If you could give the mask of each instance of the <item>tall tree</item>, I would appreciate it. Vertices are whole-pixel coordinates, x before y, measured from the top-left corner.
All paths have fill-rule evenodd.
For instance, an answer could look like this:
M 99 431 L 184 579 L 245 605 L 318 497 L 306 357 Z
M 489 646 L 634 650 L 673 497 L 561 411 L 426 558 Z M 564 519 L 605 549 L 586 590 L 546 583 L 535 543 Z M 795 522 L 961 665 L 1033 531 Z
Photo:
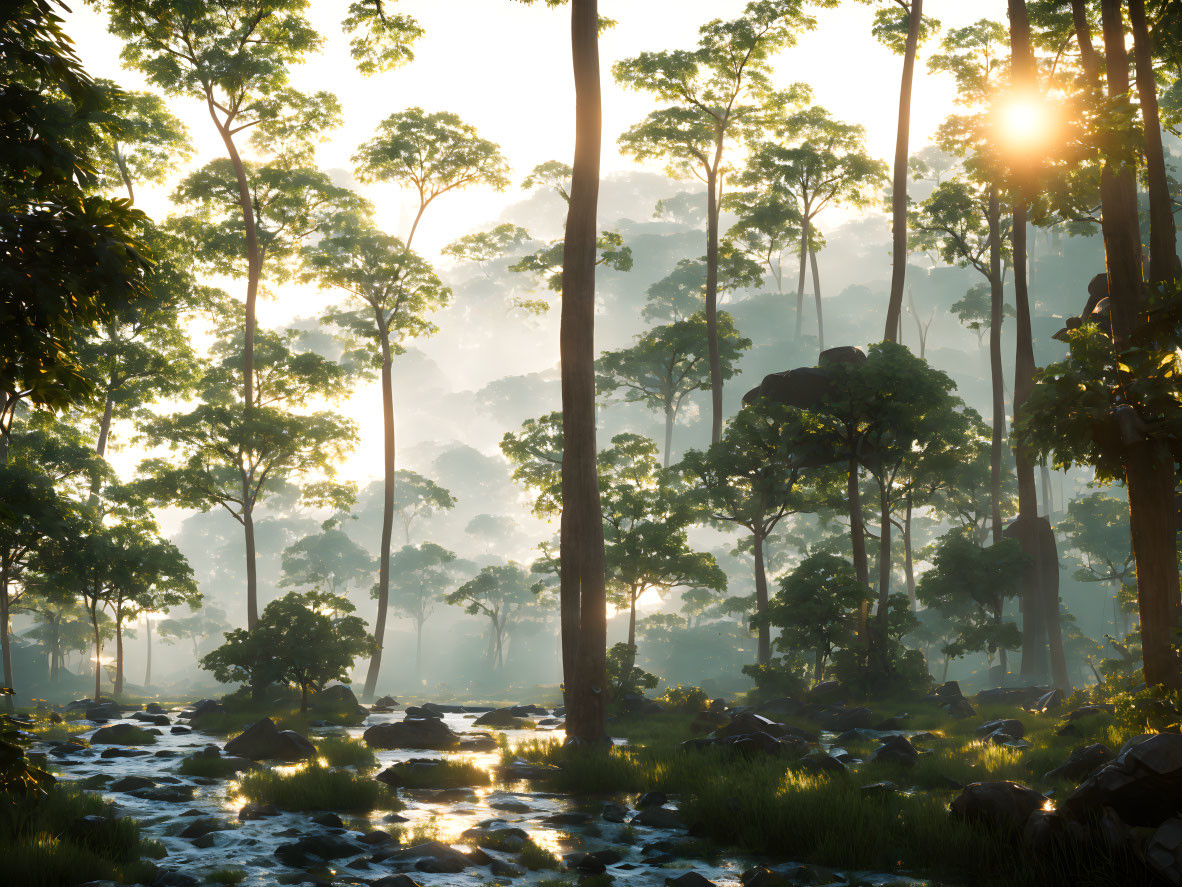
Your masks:
M 636 338 L 635 344 L 628 348 L 603 353 L 598 362 L 600 390 L 610 395 L 619 395 L 626 402 L 639 402 L 664 415 L 663 466 L 669 466 L 674 424 L 686 398 L 695 391 L 708 390 L 711 384 L 706 341 L 706 319 L 702 311 L 689 318 L 654 328 Z M 751 346 L 750 340 L 740 337 L 728 312 L 720 312 L 718 318 L 720 355 L 724 380 L 733 377 L 738 371 L 736 364 L 743 351 Z
M 122 186 L 130 201 L 135 203 L 135 186 L 146 183 L 160 184 L 174 170 L 188 161 L 194 150 L 185 125 L 168 108 L 164 101 L 154 93 L 122 91 L 112 81 L 99 81 L 106 94 L 106 114 L 110 120 L 110 126 L 103 140 L 103 152 L 97 170 L 99 187 L 109 189 Z
M 867 207 L 878 199 L 880 185 L 886 180 L 886 165 L 866 153 L 864 127 L 835 120 L 823 107 L 812 105 L 791 113 L 776 125 L 774 140 L 761 142 L 754 146 L 745 169 L 737 180 L 742 186 L 754 188 L 761 194 L 785 194 L 793 200 L 800 229 L 798 278 L 796 312 L 796 337 L 801 334 L 806 268 L 811 260 L 820 349 L 825 350 L 820 284 L 816 258 L 817 240 L 813 233 L 816 217 L 829 206 Z
M 475 129 L 450 112 L 427 114 L 417 107 L 388 116 L 379 126 L 377 135 L 359 148 L 354 158 L 360 180 L 370 182 L 391 182 L 417 192 L 418 206 L 405 246 L 396 239 L 370 230 L 341 235 L 318 244 L 310 265 L 322 281 L 353 293 L 364 306 L 355 310 L 336 310 L 328 316 L 356 339 L 378 345 L 371 352 L 381 374 L 383 398 L 384 474 L 382 533 L 380 542 L 378 610 L 374 626 L 376 644 L 362 695 L 373 698 L 379 674 L 389 595 L 389 567 L 396 488 L 396 443 L 394 419 L 392 357 L 403 352 L 405 339 L 433 334 L 437 329 L 426 316 L 448 304 L 451 295 L 429 264 L 410 251 L 414 237 L 427 207 L 443 194 L 481 185 L 502 189 L 508 185 L 508 168 L 498 146 L 478 136 Z
M 695 49 L 643 53 L 616 63 L 612 71 L 620 84 L 650 93 L 670 106 L 653 112 L 619 138 L 621 149 L 640 160 L 666 158 L 670 174 L 679 177 L 694 175 L 707 185 L 707 210 L 705 313 L 707 318 L 712 398 L 712 443 L 721 439 L 723 420 L 723 381 L 717 329 L 720 220 L 722 188 L 730 170 L 727 148 L 761 130 L 773 118 L 808 98 L 809 88 L 797 83 L 784 93 L 773 89 L 770 62 L 776 52 L 795 43 L 799 33 L 814 28 L 815 20 L 803 11 L 804 0 L 753 0 L 746 5 L 742 16 L 732 21 L 713 20 L 700 27 L 698 45 Z M 826 0 L 816 5 L 833 5 Z
M 489 665 L 498 672 L 503 670 L 506 641 L 512 629 L 520 620 L 527 609 L 537 604 L 538 594 L 529 572 L 517 564 L 511 562 L 505 565 L 494 565 L 483 568 L 478 575 L 444 598 L 448 604 L 462 606 L 470 615 L 483 615 L 490 621 Z
M 923 15 L 923 0 L 858 0 L 862 2 L 880 6 L 875 15 L 873 31 L 878 40 L 903 58 L 891 194 L 892 216 L 892 279 L 884 333 L 884 341 L 898 342 L 900 338 L 908 249 L 908 176 L 909 172 L 911 108 L 915 65 L 920 44 L 938 30 L 939 22 Z

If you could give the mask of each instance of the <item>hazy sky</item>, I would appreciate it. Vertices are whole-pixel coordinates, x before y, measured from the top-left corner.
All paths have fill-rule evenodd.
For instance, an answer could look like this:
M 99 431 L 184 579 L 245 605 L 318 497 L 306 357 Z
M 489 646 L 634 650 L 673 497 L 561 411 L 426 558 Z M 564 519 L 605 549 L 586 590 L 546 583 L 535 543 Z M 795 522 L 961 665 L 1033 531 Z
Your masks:
M 503 147 L 518 183 L 534 165 L 552 158 L 570 162 L 573 140 L 573 89 L 570 71 L 569 12 L 502 0 L 400 0 L 397 10 L 415 16 L 426 30 L 412 65 L 368 79 L 355 72 L 339 24 L 345 0 L 312 0 L 311 17 L 326 39 L 323 51 L 294 73 L 298 88 L 335 90 L 343 103 L 345 124 L 320 151 L 321 167 L 351 168 L 350 156 L 385 116 L 411 106 L 453 111 Z M 871 152 L 885 160 L 893 158 L 901 59 L 881 47 L 871 36 L 872 7 L 847 1 L 839 9 L 818 12 L 818 27 L 776 59 L 776 80 L 782 85 L 801 80 L 812 85 L 817 100 L 839 118 L 866 125 Z M 600 0 L 601 13 L 619 21 L 600 41 L 604 79 L 604 175 L 637 168 L 616 150 L 614 138 L 656 106 L 649 95 L 621 90 L 610 78 L 611 63 L 646 50 L 693 47 L 699 25 L 712 18 L 738 16 L 745 0 Z M 524 196 L 516 189 L 501 195 L 482 189 L 452 195 L 432 208 L 417 237 L 416 250 L 437 261 L 439 248 L 466 232 L 489 226 L 505 206 Z M 104 16 L 77 0 L 68 25 L 88 70 L 132 88 L 146 88 L 139 73 L 120 69 L 120 42 L 106 31 Z M 949 79 L 928 74 L 922 61 L 917 69 L 913 107 L 912 151 L 923 147 L 950 109 L 953 92 Z M 377 475 L 380 435 L 370 390 L 364 386 L 343 409 L 361 424 L 362 444 L 344 471 L 361 479 Z M 924 9 L 948 26 L 959 26 L 987 16 L 1004 22 L 1006 5 L 1000 0 L 929 0 Z M 198 151 L 194 166 L 223 155 L 224 149 L 202 104 L 189 100 L 171 100 L 174 111 L 188 124 Z M 278 298 L 260 304 L 260 322 L 272 325 L 321 310 L 325 297 L 309 289 L 283 288 Z M 361 188 L 374 203 L 383 228 L 406 235 L 408 209 L 393 186 Z M 557 362 L 557 342 L 546 324 L 538 335 L 529 366 L 515 366 L 501 372 L 543 371 Z M 156 218 L 167 216 L 171 182 L 162 187 L 136 189 L 140 205 Z M 479 386 L 461 365 L 456 370 L 456 387 Z M 117 457 L 121 470 L 133 467 L 133 452 Z M 443 416 L 437 440 L 449 437 Z

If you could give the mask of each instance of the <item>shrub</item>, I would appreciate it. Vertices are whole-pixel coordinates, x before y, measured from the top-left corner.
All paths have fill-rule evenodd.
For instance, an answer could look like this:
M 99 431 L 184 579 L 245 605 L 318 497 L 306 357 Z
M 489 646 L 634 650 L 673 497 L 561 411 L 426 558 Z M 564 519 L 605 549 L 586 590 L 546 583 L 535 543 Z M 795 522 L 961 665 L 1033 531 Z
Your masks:
M 328 736 L 315 743 L 319 757 L 323 758 L 329 767 L 355 767 L 361 770 L 368 770 L 377 767 L 377 758 L 373 751 L 362 741 L 345 736 Z
M 240 782 L 240 792 L 246 799 L 263 804 L 270 803 L 281 809 L 296 811 L 317 810 L 331 810 L 349 812 L 366 812 L 380 806 L 390 809 L 401 809 L 401 805 L 387 787 L 373 779 L 349 770 L 334 770 L 315 763 L 280 769 L 262 769 L 246 774 Z
M 685 712 L 697 712 L 706 708 L 709 703 L 709 696 L 704 689 L 695 686 L 685 687 L 678 684 L 668 688 L 658 699 L 667 709 Z

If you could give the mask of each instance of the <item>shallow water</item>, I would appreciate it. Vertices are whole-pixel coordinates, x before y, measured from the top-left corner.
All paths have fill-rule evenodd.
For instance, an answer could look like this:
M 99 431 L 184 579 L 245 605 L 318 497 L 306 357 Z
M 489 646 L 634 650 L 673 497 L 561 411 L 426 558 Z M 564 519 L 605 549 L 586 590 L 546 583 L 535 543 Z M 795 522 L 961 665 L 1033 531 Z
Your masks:
M 50 757 L 51 767 L 64 780 L 82 780 L 100 773 L 114 780 L 134 775 L 195 786 L 194 799 L 177 803 L 141 799 L 128 794 L 96 789 L 116 805 L 120 813 L 141 821 L 145 835 L 163 844 L 168 855 L 157 862 L 163 868 L 192 876 L 202 883 L 214 869 L 231 868 L 246 872 L 245 885 L 273 885 L 304 870 L 284 866 L 273 856 L 276 848 L 305 834 L 326 831 L 309 820 L 316 813 L 283 813 L 279 816 L 239 823 L 236 814 L 245 801 L 237 792 L 236 780 L 205 780 L 177 773 L 181 760 L 211 744 L 223 745 L 225 739 L 195 730 L 191 734 L 174 735 L 165 728 L 146 756 L 101 759 L 102 746 L 62 758 Z M 624 858 L 606 871 L 619 883 L 644 887 L 661 887 L 667 879 L 692 870 L 723 887 L 739 887 L 741 872 L 755 865 L 779 866 L 789 861 L 722 853 L 710 862 L 696 857 L 651 864 L 641 849 L 655 841 L 685 839 L 685 833 L 633 825 L 637 843 L 628 846 L 619 840 L 623 826 L 599 819 L 600 803 L 624 798 L 597 797 L 580 805 L 575 797 L 532 790 L 528 782 L 498 783 L 474 789 L 475 799 L 451 803 L 428 799 L 429 792 L 398 791 L 407 808 L 398 813 L 406 822 L 387 822 L 388 809 L 361 815 L 340 814 L 351 838 L 373 829 L 431 830 L 433 838 L 466 849 L 459 843 L 462 831 L 494 818 L 526 831 L 534 842 L 561 858 L 573 853 L 613 848 Z M 512 880 L 492 877 L 487 868 L 469 867 L 459 874 L 408 873 L 425 887 L 472 887 L 491 883 L 531 885 L 558 877 L 573 884 L 574 872 L 536 871 Z M 370 863 L 366 853 L 331 864 L 319 874 L 332 875 L 334 883 L 367 883 L 401 870 L 388 862 Z M 491 772 L 500 760 L 499 752 L 444 753 L 424 750 L 376 750 L 380 768 L 414 758 L 444 758 L 465 760 Z M 175 834 L 196 818 L 219 819 L 231 827 L 212 833 L 213 847 L 201 848 Z M 841 875 L 833 884 L 848 883 L 851 876 L 861 885 L 916 885 L 933 883 L 892 875 L 858 872 Z M 403 712 L 371 713 L 360 727 L 312 729 L 311 737 L 345 733 L 356 738 L 369 726 L 403 719 Z M 500 730 L 512 746 L 531 739 L 562 739 L 561 729 Z M 591 813 L 591 825 L 558 828 L 540 821 L 546 817 L 564 812 Z M 444 721 L 456 733 L 470 732 L 474 715 L 447 714 Z M 529 812 L 510 812 L 490 806 L 507 802 L 526 804 Z M 492 857 L 516 863 L 515 855 L 485 850 Z M 179 709 L 167 713 L 175 724 Z M 77 734 L 87 740 L 94 731 Z M 172 752 L 175 756 L 156 756 L 158 752 Z

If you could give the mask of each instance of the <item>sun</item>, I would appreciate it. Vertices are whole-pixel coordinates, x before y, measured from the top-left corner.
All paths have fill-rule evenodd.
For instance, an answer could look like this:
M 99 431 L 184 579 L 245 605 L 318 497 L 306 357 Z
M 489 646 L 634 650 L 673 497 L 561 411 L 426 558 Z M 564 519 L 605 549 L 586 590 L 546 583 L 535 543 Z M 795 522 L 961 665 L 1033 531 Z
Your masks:
M 1028 152 L 1047 143 L 1056 127 L 1054 111 L 1050 104 L 1039 96 L 1023 95 L 1010 95 L 996 107 L 996 123 L 999 139 L 1010 151 Z

